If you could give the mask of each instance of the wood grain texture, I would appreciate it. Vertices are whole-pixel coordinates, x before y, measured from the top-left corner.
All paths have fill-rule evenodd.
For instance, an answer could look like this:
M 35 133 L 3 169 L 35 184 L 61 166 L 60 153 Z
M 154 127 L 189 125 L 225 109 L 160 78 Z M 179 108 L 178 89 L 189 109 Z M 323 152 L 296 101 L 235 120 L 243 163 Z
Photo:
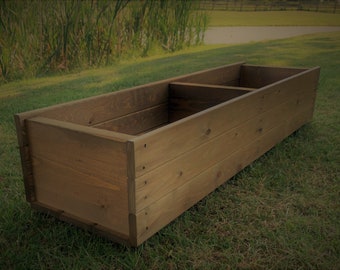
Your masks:
M 163 104 L 152 107 L 114 119 L 108 121 L 100 124 L 94 125 L 94 127 L 127 134 L 134 135 L 150 130 L 164 124 L 168 123 L 168 103 L 163 103 Z
M 113 241 L 119 243 L 123 244 L 130 247 L 130 241 L 127 235 L 119 233 L 111 229 L 92 222 L 91 220 L 81 219 L 80 217 L 69 214 L 56 208 L 51 207 L 38 202 L 31 203 L 32 208 L 37 210 L 53 216 L 57 218 L 62 221 L 69 223 L 86 230 L 97 234 Z
M 244 122 L 240 122 L 238 126 L 221 134 L 206 142 L 158 167 L 136 179 L 136 210 L 137 212 L 148 206 L 148 205 L 161 198 L 173 190 L 184 184 L 195 175 L 199 174 L 207 168 L 231 155 L 239 149 L 255 140 L 264 133 L 285 121 L 298 116 L 300 111 L 303 111 L 311 105 L 314 98 L 304 91 L 297 93 L 297 95 L 286 100 L 277 100 L 277 105 L 265 112 L 259 114 Z M 223 121 L 220 122 L 223 126 Z
M 272 108 L 277 104 L 276 100 L 284 100 L 302 89 L 306 89 L 311 91 L 311 95 L 315 95 L 315 91 L 317 83 L 316 75 L 320 72 L 318 68 L 302 72 L 289 78 L 260 89 L 251 92 L 188 117 L 158 129 L 132 139 L 135 143 L 135 152 L 136 178 L 150 171 L 172 159 L 184 153 L 222 133 L 235 127 L 241 122 L 246 121 L 256 115 Z
M 167 102 L 168 88 L 168 82 L 161 82 L 157 83 L 153 83 L 107 94 L 97 96 L 57 105 L 20 114 L 20 119 L 26 119 L 40 116 L 43 117 L 87 126 L 91 126 L 138 111 Z
M 197 72 L 147 84 L 111 93 L 78 100 L 18 114 L 19 125 L 23 126 L 23 120 L 39 116 L 52 119 L 69 122 L 82 125 L 91 126 L 117 118 L 167 102 L 168 96 L 168 84 L 173 81 L 182 82 L 183 81 L 199 83 L 202 81 L 208 84 L 211 80 L 225 83 L 236 79 L 238 85 L 239 74 L 242 62 Z
M 207 70 L 200 71 L 195 73 L 180 77 L 171 79 L 171 81 L 176 82 L 184 82 L 202 84 L 222 85 L 239 86 L 240 72 L 241 66 L 245 63 L 243 62 L 242 62 L 232 64 Z
M 114 240 L 133 246 L 140 244 L 204 197 L 300 127 L 312 119 L 320 68 L 305 69 L 258 66 L 236 63 L 221 67 L 197 72 L 116 92 L 24 113 L 15 116 L 27 200 L 37 209 L 49 212 L 66 221 L 96 232 Z
M 43 118 L 34 118 L 27 120 L 28 133 L 34 176 L 36 196 L 38 202 L 61 210 L 67 213 L 111 229 L 121 234 L 128 235 L 128 199 L 126 142 L 115 141 L 110 133 L 103 130 L 90 129 L 86 134 L 84 128 L 76 125 Z
M 137 226 L 137 243 L 141 243 L 171 221 L 193 205 L 217 187 L 267 151 L 311 119 L 314 106 L 318 76 L 320 71 L 318 67 L 307 72 L 302 72 L 302 77 L 305 77 L 305 84 L 301 84 L 300 76 L 296 76 L 291 80 L 284 80 L 290 82 L 282 88 L 282 82 L 270 87 L 276 97 L 283 97 L 281 92 L 286 92 L 285 96 L 291 101 L 285 102 L 290 106 L 284 106 L 274 113 L 275 109 L 260 121 L 268 126 L 264 129 L 261 124 L 257 130 L 260 135 L 256 138 L 247 140 L 243 138 L 244 144 L 240 143 L 236 149 L 231 155 L 227 155 L 224 159 L 215 163 L 207 169 L 187 180 L 182 182 L 178 187 L 162 196 L 155 198 L 153 202 L 137 212 L 134 218 Z M 261 95 L 261 100 L 266 100 L 267 104 L 261 104 L 260 109 L 256 112 L 263 115 L 263 111 L 270 110 L 271 106 L 267 105 L 275 100 L 274 96 L 273 95 Z M 148 185 L 151 178 L 147 180 L 148 173 L 136 180 L 136 194 L 141 186 Z M 185 172 L 181 170 L 177 178 L 184 176 Z M 225 150 L 229 149 L 232 144 L 227 146 Z M 275 121 L 278 116 L 282 120 Z M 148 199 L 148 195 L 145 195 L 144 199 Z M 247 137 L 249 133 L 243 133 Z M 272 128 L 269 123 L 273 124 Z
M 34 183 L 32 167 L 32 163 L 29 151 L 27 135 L 26 128 L 24 124 L 24 122 L 19 115 L 15 115 L 14 117 L 16 128 L 17 138 L 19 147 L 21 163 L 21 166 L 23 174 L 26 200 L 29 202 L 34 202 L 36 199 Z
M 241 67 L 240 74 L 240 87 L 248 87 L 259 88 L 279 81 L 289 77 L 297 74 L 306 69 L 296 68 L 289 68 L 285 67 L 283 68 L 279 67 L 259 66 L 246 64 Z
M 211 85 L 202 84 L 186 83 L 175 82 L 169 84 L 169 122 L 173 122 L 211 107 L 236 97 L 240 96 L 249 92 L 249 88 L 240 88 L 227 86 Z
M 140 244 L 158 231 L 211 192 L 266 152 L 302 125 L 304 124 L 310 112 L 310 107 L 298 114 L 299 121 L 296 120 L 295 116 L 285 121 L 266 132 L 262 133 L 260 137 L 250 143 L 244 145 L 221 161 L 217 163 L 205 170 L 200 174 L 195 176 L 172 192 L 170 192 L 141 211 L 136 214 L 137 236 L 137 243 Z

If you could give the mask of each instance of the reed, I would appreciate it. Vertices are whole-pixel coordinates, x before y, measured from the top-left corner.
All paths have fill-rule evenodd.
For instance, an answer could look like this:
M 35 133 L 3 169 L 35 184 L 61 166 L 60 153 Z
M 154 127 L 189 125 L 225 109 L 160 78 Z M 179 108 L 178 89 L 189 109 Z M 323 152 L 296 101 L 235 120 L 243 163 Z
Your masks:
M 178 1 L 174 0 L 164 1 L 147 0 L 143 1 L 117 0 L 67 0 L 60 1 L 54 0 L 24 0 L 18 1 L 0 0 L 0 81 L 8 81 L 26 77 L 39 76 L 52 72 L 107 65 L 111 64 L 121 57 L 128 57 L 132 55 L 144 56 L 149 55 L 153 47 L 162 48 L 167 51 L 176 51 L 188 46 L 200 43 L 207 25 L 205 12 L 201 12 L 197 15 L 195 9 L 198 1 Z

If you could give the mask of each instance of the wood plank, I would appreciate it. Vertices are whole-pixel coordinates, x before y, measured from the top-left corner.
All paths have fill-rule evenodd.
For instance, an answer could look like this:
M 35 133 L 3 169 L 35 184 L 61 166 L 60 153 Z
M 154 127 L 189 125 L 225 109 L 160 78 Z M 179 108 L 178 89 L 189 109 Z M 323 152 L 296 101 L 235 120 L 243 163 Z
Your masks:
M 194 99 L 197 98 L 212 99 L 227 100 L 244 94 L 250 91 L 256 90 L 256 88 L 251 88 L 231 86 L 218 85 L 204 84 L 192 83 L 174 82 L 169 83 L 169 98 L 175 97 L 190 98 Z
M 75 169 L 88 174 L 95 174 L 105 179 L 112 179 L 124 182 L 126 171 L 126 141 L 118 142 L 109 137 L 100 137 L 94 134 L 110 134 L 110 132 L 98 129 L 88 128 L 90 133 L 82 133 L 81 130 L 86 127 L 79 126 L 79 130 L 65 129 L 71 124 L 58 121 L 41 118 L 35 118 L 27 120 L 28 132 L 31 148 L 31 156 L 37 156 L 69 166 Z
M 169 83 L 169 122 L 173 122 L 193 114 L 214 106 L 218 104 L 247 93 L 249 88 L 240 88 L 224 86 L 212 85 L 175 82 L 177 83 Z
M 121 243 L 125 245 L 130 245 L 129 236 L 124 234 L 121 234 L 106 227 L 104 227 L 89 220 L 82 219 L 76 216 L 71 215 L 71 214 L 49 206 L 43 204 L 41 203 L 35 202 L 31 204 L 32 208 L 45 213 L 53 216 L 57 218 L 62 221 L 72 224 L 88 231 L 93 232 L 99 235 L 111 240 L 115 242 Z
M 18 114 L 17 115 L 21 127 L 23 127 L 23 121 L 26 119 L 40 116 L 42 117 L 65 121 L 82 125 L 94 125 L 135 112 L 166 102 L 168 98 L 168 84 L 172 81 L 190 81 L 206 83 L 225 81 L 232 80 L 236 75 L 238 81 L 240 68 L 243 63 L 235 63 L 229 65 L 197 72 L 163 80 L 115 92 L 78 100 Z
M 33 175 L 32 168 L 32 164 L 29 152 L 29 150 L 26 137 L 27 137 L 27 135 L 26 130 L 24 125 L 20 124 L 23 123 L 18 115 L 15 115 L 14 117 L 16 128 L 17 137 L 19 148 L 21 161 L 21 165 L 23 176 L 24 181 L 25 191 L 26 200 L 29 202 L 34 202 L 36 199 L 35 192 Z
M 168 82 L 157 82 L 128 89 L 111 93 L 88 98 L 61 104 L 18 114 L 17 117 L 20 121 L 20 125 L 23 126 L 23 121 L 26 119 L 40 116 L 81 125 L 90 126 L 97 124 L 135 112 L 166 102 L 168 98 Z
M 81 218 L 111 229 L 120 233 L 128 235 L 128 209 L 127 187 L 112 181 L 111 183 L 97 175 L 91 175 L 74 170 L 70 167 L 37 157 L 33 157 L 34 166 L 34 170 L 36 193 L 37 201 L 44 204 Z
M 110 138 L 117 141 L 125 141 L 129 140 L 133 136 L 125 134 L 121 134 L 117 132 L 108 131 L 94 128 L 77 124 L 71 122 L 67 122 L 39 116 L 34 116 L 40 114 L 37 112 L 41 110 L 39 110 L 29 112 L 17 114 L 14 116 L 16 124 L 18 140 L 19 147 L 22 146 L 28 146 L 28 140 L 26 123 L 28 119 L 35 119 L 43 123 L 47 124 L 49 123 L 54 125 L 64 127 L 62 128 L 73 130 L 77 130 L 82 133 L 86 133 L 100 137 L 106 138 Z M 43 111 L 45 109 L 40 109 Z
M 136 205 L 135 184 L 135 168 L 134 143 L 130 141 L 127 144 L 128 170 L 127 169 L 128 181 L 128 198 L 129 220 L 129 239 L 130 245 L 137 247 L 137 238 L 136 223 L 135 216 L 131 214 L 136 213 Z
M 168 103 L 163 104 L 159 105 L 149 108 L 114 119 L 108 121 L 100 124 L 94 125 L 94 127 L 127 134 L 135 135 L 145 131 L 161 125 L 168 122 Z
M 171 98 L 169 101 L 169 123 L 171 123 L 179 120 L 212 107 L 217 105 L 223 102 L 221 102 L 209 100 L 205 100 L 176 98 Z
M 310 95 L 315 96 L 319 72 L 319 67 L 305 71 L 276 83 L 268 87 L 253 91 L 204 111 L 175 122 L 163 127 L 132 139 L 135 143 L 135 152 L 136 178 L 152 170 L 170 160 L 220 134 L 235 127 L 241 122 L 246 121 L 257 114 L 268 110 L 278 104 L 275 100 L 284 101 L 298 92 L 303 90 L 310 91 Z
M 307 69 L 295 68 L 289 68 L 285 67 L 283 68 L 279 67 L 263 66 L 250 65 L 246 64 L 241 67 L 240 76 L 240 86 L 247 87 L 259 88 L 273 83 L 289 77 L 297 74 Z
M 278 105 L 271 109 L 263 113 L 256 115 L 252 118 L 240 124 L 236 127 L 208 141 L 147 173 L 136 179 L 136 212 L 141 210 L 173 190 L 184 184 L 190 179 L 203 171 L 207 168 L 231 155 L 239 149 L 257 139 L 261 134 L 290 119 L 296 117 L 308 107 L 312 105 L 313 98 L 303 92 L 298 95 L 300 96 L 293 97 L 287 101 Z
M 31 158 L 33 162 L 33 167 L 36 197 L 38 202 L 57 208 L 80 218 L 87 219 L 118 232 L 128 235 L 128 206 L 126 141 L 115 141 L 109 131 L 85 127 L 59 121 L 42 118 L 27 119 L 27 124 Z
M 292 127 L 290 121 L 286 121 L 265 133 L 263 133 L 261 137 L 240 149 L 225 159 L 206 170 L 202 173 L 194 177 L 185 184 L 139 212 L 135 217 L 137 226 L 137 244 L 141 243 L 157 232 L 166 225 L 207 195 L 263 154 L 285 138 L 287 134 L 292 133 L 297 126 Z
M 180 77 L 171 79 L 170 82 L 184 82 L 202 84 L 225 85 L 237 86 L 239 84 L 240 72 L 241 66 L 245 63 L 243 62 L 233 64 L 215 68 L 201 71 L 195 73 Z

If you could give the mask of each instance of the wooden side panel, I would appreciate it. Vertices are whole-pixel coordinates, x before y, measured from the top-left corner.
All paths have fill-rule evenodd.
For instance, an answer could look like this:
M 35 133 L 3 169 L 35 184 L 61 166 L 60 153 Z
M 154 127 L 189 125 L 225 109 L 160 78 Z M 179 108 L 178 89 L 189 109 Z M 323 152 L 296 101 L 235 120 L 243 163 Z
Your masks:
M 175 82 L 169 84 L 169 122 L 173 122 L 216 105 L 236 97 L 240 96 L 249 92 L 249 88 L 242 88 L 214 85 Z
M 239 74 L 242 63 L 236 63 L 212 69 L 201 71 L 186 75 L 172 78 L 111 93 L 83 99 L 23 113 L 20 114 L 20 126 L 23 126 L 23 120 L 39 116 L 83 125 L 90 126 L 98 124 L 136 112 L 168 102 L 168 84 L 173 81 L 182 81 L 211 84 L 224 84 L 230 82 L 230 85 L 238 85 L 239 81 Z
M 230 130 L 217 136 L 206 142 L 145 174 L 136 179 L 136 212 L 140 211 L 147 206 L 160 199 L 173 190 L 184 184 L 191 178 L 224 159 L 245 145 L 250 143 L 260 137 L 262 134 L 279 125 L 287 119 L 291 119 L 298 116 L 300 112 L 304 112 L 312 103 L 313 97 L 304 92 L 300 92 L 299 94 L 288 99 L 282 103 L 279 99 L 276 106 L 265 112 L 261 113 L 242 123 Z
M 150 171 L 182 154 L 215 137 L 229 130 L 259 114 L 272 108 L 278 103 L 274 100 L 284 100 L 302 89 L 310 90 L 310 95 L 315 96 L 315 91 L 317 84 L 319 69 L 317 68 L 311 70 L 305 71 L 288 79 L 283 80 L 268 87 L 256 90 L 196 114 L 140 136 L 133 139 L 135 143 L 135 152 L 136 178 Z
M 72 224 L 81 228 L 97 234 L 102 236 L 115 242 L 121 243 L 128 246 L 131 245 L 128 236 L 123 234 L 120 234 L 116 231 L 110 229 L 106 227 L 104 227 L 89 220 L 82 219 L 78 217 L 65 212 L 59 210 L 50 206 L 47 206 L 38 202 L 31 203 L 33 208 L 41 212 L 44 212 L 50 215 L 52 215 L 61 220 Z
M 128 208 L 127 165 L 127 143 L 116 141 L 108 136 L 109 132 L 102 130 L 97 130 L 86 132 L 86 127 L 43 118 L 34 118 L 27 121 L 28 134 L 35 186 L 36 198 L 37 202 L 81 219 L 87 220 L 123 235 L 129 235 Z
M 145 208 L 136 214 L 137 238 L 137 243 L 140 244 L 170 222 L 181 214 L 233 176 L 241 170 L 274 146 L 302 125 L 304 124 L 310 112 L 311 108 L 306 109 L 295 116 L 280 123 L 273 128 L 261 134 L 256 140 L 244 145 L 222 160 L 195 176 L 173 191 L 166 194 L 166 195 Z
M 239 86 L 240 72 L 241 66 L 245 63 L 241 62 L 216 68 L 202 71 L 191 74 L 181 77 L 171 79 L 170 81 L 175 82 L 184 82 L 201 84 L 222 85 Z
M 23 174 L 25 189 L 26 200 L 29 202 L 34 202 L 36 198 L 35 197 L 35 192 L 33 176 L 32 167 L 32 163 L 29 152 L 27 136 L 26 130 L 22 120 L 21 119 L 19 115 L 15 115 L 14 118 L 15 120 L 17 137 L 21 160 L 21 165 Z
M 26 119 L 40 116 L 42 117 L 54 119 L 87 126 L 91 126 L 117 118 L 167 102 L 168 96 L 168 82 L 159 82 L 136 87 L 112 93 L 79 100 L 32 111 L 19 114 L 21 119 Z
M 136 211 L 130 218 L 136 222 L 136 230 L 137 244 L 141 243 L 235 174 L 271 148 L 302 125 L 309 121 L 313 111 L 319 67 L 276 83 L 269 88 L 263 88 L 222 104 L 191 117 L 173 124 L 174 134 L 167 137 L 168 143 L 178 152 L 173 154 L 172 158 L 162 162 L 157 161 L 157 165 L 148 170 L 147 166 L 138 167 L 140 153 L 146 154 L 150 149 L 159 151 L 152 147 L 156 140 L 147 142 L 148 136 L 133 139 L 135 143 L 136 179 L 135 183 Z M 181 131 L 189 127 L 195 132 L 194 126 L 190 126 L 190 121 L 200 124 L 203 135 L 198 136 L 193 132 L 188 132 L 186 142 L 182 142 Z M 170 131 L 165 127 L 150 134 L 157 135 L 157 142 L 164 142 L 160 132 Z M 215 136 L 211 136 L 219 126 L 223 126 Z M 219 125 L 214 126 L 213 119 L 219 119 Z M 171 155 L 171 148 L 162 151 Z M 139 145 L 139 139 L 143 139 L 143 144 Z M 209 119 L 210 127 L 204 122 Z M 196 144 L 193 148 L 192 143 L 196 140 Z M 186 126 L 181 126 L 182 121 Z M 145 155 L 142 159 L 145 163 Z M 138 174 L 139 170 L 143 172 Z
M 286 68 L 276 67 L 262 66 L 250 65 L 246 64 L 241 67 L 240 76 L 240 86 L 244 87 L 248 87 L 259 88 L 287 78 L 294 75 L 295 75 L 307 69 L 293 68 Z
M 141 133 L 159 126 L 164 124 L 168 122 L 168 104 L 167 103 L 159 105 L 137 112 L 133 113 L 121 117 L 113 119 L 109 121 L 96 125 L 94 127 L 122 133 L 135 135 Z

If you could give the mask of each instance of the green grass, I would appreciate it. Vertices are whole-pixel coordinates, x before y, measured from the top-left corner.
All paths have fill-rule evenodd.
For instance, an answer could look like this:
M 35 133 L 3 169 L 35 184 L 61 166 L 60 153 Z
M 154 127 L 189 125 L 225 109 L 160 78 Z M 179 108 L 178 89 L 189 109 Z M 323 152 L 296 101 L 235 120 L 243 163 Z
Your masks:
M 270 11 L 248 12 L 219 11 L 218 11 L 208 11 L 209 19 L 209 26 L 340 26 L 340 14 L 326 13 L 317 12 L 295 11 Z
M 0 93 L 4 93 L 0 99 L 0 208 L 0 269 L 337 269 L 340 264 L 340 201 L 339 197 L 340 131 L 340 33 L 307 36 L 283 40 L 255 43 L 238 46 L 206 47 L 173 55 L 121 63 L 114 67 L 7 84 L 0 87 Z M 23 184 L 13 118 L 15 113 L 120 89 L 241 60 L 254 64 L 293 66 L 321 66 L 321 74 L 315 111 L 314 120 L 289 137 L 166 227 L 138 248 L 129 248 L 116 244 L 32 210 L 25 201 Z

